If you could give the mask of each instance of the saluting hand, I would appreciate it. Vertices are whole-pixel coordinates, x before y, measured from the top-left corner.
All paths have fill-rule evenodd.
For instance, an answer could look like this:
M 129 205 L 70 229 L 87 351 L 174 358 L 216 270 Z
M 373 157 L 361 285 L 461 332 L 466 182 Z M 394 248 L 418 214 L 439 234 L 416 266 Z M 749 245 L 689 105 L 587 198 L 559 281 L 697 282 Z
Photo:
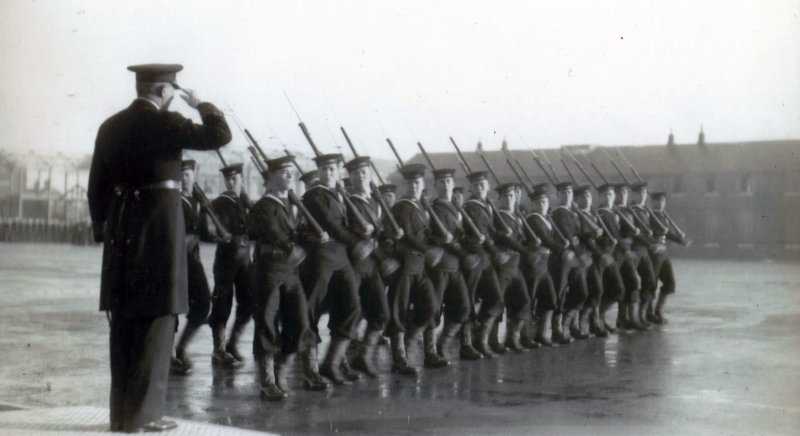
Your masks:
M 202 102 L 199 98 L 194 90 L 185 88 L 181 88 L 182 94 L 179 96 L 191 107 L 196 109 L 198 105 Z

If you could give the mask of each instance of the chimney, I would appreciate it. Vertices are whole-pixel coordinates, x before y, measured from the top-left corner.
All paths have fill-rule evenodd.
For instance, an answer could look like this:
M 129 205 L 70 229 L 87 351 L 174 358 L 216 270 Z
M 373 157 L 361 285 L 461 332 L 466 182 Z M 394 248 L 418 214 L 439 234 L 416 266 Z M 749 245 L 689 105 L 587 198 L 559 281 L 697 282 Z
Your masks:
M 701 126 L 701 129 L 698 138 L 698 146 L 705 146 L 706 142 L 705 140 L 705 136 L 702 124 Z
M 670 132 L 668 138 L 667 146 L 672 147 L 673 147 L 676 145 L 674 135 L 672 129 L 670 129 Z

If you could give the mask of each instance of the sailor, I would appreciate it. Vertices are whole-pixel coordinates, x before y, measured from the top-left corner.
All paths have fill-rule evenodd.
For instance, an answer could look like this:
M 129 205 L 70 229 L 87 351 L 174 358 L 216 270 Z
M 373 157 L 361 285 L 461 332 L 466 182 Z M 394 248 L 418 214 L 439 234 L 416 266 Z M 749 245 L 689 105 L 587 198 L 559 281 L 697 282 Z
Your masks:
M 202 205 L 194 191 L 196 176 L 196 160 L 184 160 L 181 164 L 182 180 L 181 196 L 185 226 L 186 238 L 189 309 L 186 317 L 187 321 L 175 350 L 175 355 L 171 360 L 170 371 L 175 374 L 188 374 L 194 366 L 186 354 L 186 347 L 202 325 L 206 324 L 211 302 L 211 294 L 200 256 L 199 241 L 213 242 L 230 238 L 226 228 L 217 228 L 209 217 L 208 204 Z
M 451 243 L 435 242 L 444 249 L 441 261 L 430 272 L 436 292 L 437 304 L 437 313 L 434 318 L 434 323 L 424 331 L 425 365 L 429 367 L 447 366 L 447 360 L 436 359 L 433 355 L 437 353 L 443 357 L 450 342 L 459 332 L 463 324 L 468 321 L 471 312 L 469 292 L 463 272 L 473 270 L 480 261 L 479 257 L 464 250 L 461 245 L 464 237 L 463 216 L 453 201 L 454 178 L 455 170 L 448 168 L 438 168 L 433 171 L 436 194 L 436 198 L 431 202 L 431 206 L 448 233 L 454 237 Z M 465 360 L 475 360 L 483 357 L 474 347 L 470 340 L 461 340 L 460 357 Z M 438 340 L 434 342 L 434 329 L 441 319 L 442 312 L 444 316 L 444 324 Z
M 300 276 L 309 304 L 311 327 L 320 342 L 318 323 L 325 312 L 329 313 L 328 325 L 332 342 L 319 372 L 336 384 L 349 383 L 342 372 L 341 367 L 350 341 L 356 337 L 357 327 L 361 317 L 361 308 L 359 298 L 360 278 L 353 268 L 350 259 L 365 259 L 372 251 L 375 245 L 370 240 L 375 228 L 370 225 L 355 233 L 348 224 L 348 214 L 340 179 L 341 154 L 322 154 L 314 158 L 318 171 L 319 182 L 304 194 L 302 202 L 329 238 L 326 242 L 310 245 L 308 259 L 301 265 Z M 316 346 L 303 356 L 308 360 L 307 367 L 316 365 Z
M 251 317 L 250 287 L 251 251 L 247 229 L 247 215 L 252 202 L 242 188 L 243 163 L 234 163 L 219 169 L 223 176 L 226 190 L 213 201 L 211 206 L 224 226 L 233 235 L 229 241 L 217 243 L 213 269 L 215 282 L 212 297 L 212 309 L 209 318 L 209 324 L 212 330 L 214 350 L 212 356 L 212 365 L 220 367 L 239 367 L 244 359 L 237 347 L 239 336 Z M 226 345 L 225 341 L 225 330 L 232 308 L 234 296 L 237 302 L 234 323 Z M 231 365 L 228 354 L 236 360 L 237 364 Z
M 502 314 L 504 309 L 503 292 L 500 286 L 496 268 L 511 260 L 507 252 L 496 249 L 494 240 L 498 232 L 495 226 L 492 206 L 487 202 L 490 186 L 488 179 L 488 171 L 473 171 L 467 175 L 470 185 L 471 198 L 464 203 L 463 209 L 469 217 L 475 224 L 479 234 L 467 234 L 464 240 L 464 246 L 466 250 L 479 256 L 481 261 L 477 267 L 467 272 L 466 278 L 473 309 L 480 308 L 473 314 L 476 325 L 477 338 L 473 341 L 475 348 L 487 358 L 492 358 L 498 356 L 489 344 L 489 338 L 495 325 L 495 319 Z M 462 335 L 470 335 L 468 330 L 469 324 L 462 328 Z
M 250 237 L 255 243 L 253 268 L 254 276 L 252 291 L 254 329 L 253 352 L 258 370 L 262 398 L 272 401 L 280 400 L 286 397 L 285 386 L 280 385 L 280 366 L 289 367 L 296 352 L 308 353 L 311 348 L 316 348 L 316 337 L 311 328 L 307 299 L 298 274 L 298 266 L 305 256 L 305 251 L 298 243 L 298 230 L 301 220 L 296 206 L 289 201 L 289 191 L 294 183 L 293 162 L 289 155 L 267 161 L 267 170 L 263 174 L 268 190 L 249 212 L 248 227 Z M 308 359 L 304 359 L 304 386 L 310 390 L 324 390 L 328 385 L 319 374 L 317 366 Z M 282 365 L 276 366 L 276 355 L 283 354 Z
M 429 223 L 430 217 L 421 202 L 423 193 L 425 166 L 420 164 L 408 164 L 399 169 L 405 181 L 406 191 L 404 197 L 396 202 L 392 209 L 393 214 L 403 231 L 403 236 L 397 242 L 397 252 L 402 264 L 397 280 L 389 284 L 389 300 L 391 315 L 387 331 L 391 338 L 393 357 L 392 372 L 404 375 L 416 375 L 419 369 L 409 363 L 406 352 L 408 344 L 416 339 L 417 335 L 432 323 L 436 312 L 436 302 L 434 286 L 425 271 L 426 255 L 435 251 L 429 249 L 430 228 Z M 439 264 L 442 254 L 439 249 L 438 259 L 426 260 L 431 265 Z M 452 239 L 444 242 L 451 243 Z

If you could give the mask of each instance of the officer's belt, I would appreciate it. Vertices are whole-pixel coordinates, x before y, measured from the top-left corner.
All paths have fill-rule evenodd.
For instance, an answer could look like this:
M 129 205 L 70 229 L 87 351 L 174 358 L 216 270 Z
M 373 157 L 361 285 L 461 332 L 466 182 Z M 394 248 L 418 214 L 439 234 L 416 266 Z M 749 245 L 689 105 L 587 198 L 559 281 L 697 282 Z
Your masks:
M 135 186 L 126 184 L 118 184 L 114 186 L 114 190 L 119 194 L 132 191 L 135 193 L 139 191 L 158 189 L 181 190 L 181 183 L 174 180 L 164 180 L 162 181 Z

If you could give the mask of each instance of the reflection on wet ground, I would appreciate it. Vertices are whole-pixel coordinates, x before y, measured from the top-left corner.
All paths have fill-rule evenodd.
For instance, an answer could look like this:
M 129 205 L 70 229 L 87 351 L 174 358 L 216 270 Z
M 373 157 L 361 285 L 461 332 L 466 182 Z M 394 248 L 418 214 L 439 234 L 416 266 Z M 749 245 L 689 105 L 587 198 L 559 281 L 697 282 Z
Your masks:
M 261 402 L 252 358 L 241 370 L 212 370 L 210 365 L 211 333 L 203 329 L 188 350 L 196 371 L 187 377 L 170 377 L 168 414 L 182 418 L 292 435 L 321 434 L 519 434 L 548 433 L 597 434 L 794 433 L 800 426 L 800 292 L 799 264 L 715 261 L 675 261 L 679 290 L 669 306 L 670 324 L 639 333 L 628 333 L 476 362 L 458 362 L 456 345 L 446 351 L 455 363 L 448 369 L 424 370 L 416 379 L 389 374 L 390 357 L 385 346 L 379 352 L 381 376 L 319 393 L 302 391 L 299 360 L 285 378 L 292 395 L 281 403 Z M 0 404 L 33 406 L 87 404 L 107 407 L 108 390 L 107 325 L 104 315 L 96 311 L 100 252 L 96 248 L 49 245 L 0 245 L 0 378 Z M 421 365 L 420 343 L 410 350 L 411 360 Z M 203 247 L 204 260 L 209 272 L 213 248 Z M 252 324 L 243 337 L 252 338 Z M 242 341 L 241 350 L 249 349 L 248 341 Z

